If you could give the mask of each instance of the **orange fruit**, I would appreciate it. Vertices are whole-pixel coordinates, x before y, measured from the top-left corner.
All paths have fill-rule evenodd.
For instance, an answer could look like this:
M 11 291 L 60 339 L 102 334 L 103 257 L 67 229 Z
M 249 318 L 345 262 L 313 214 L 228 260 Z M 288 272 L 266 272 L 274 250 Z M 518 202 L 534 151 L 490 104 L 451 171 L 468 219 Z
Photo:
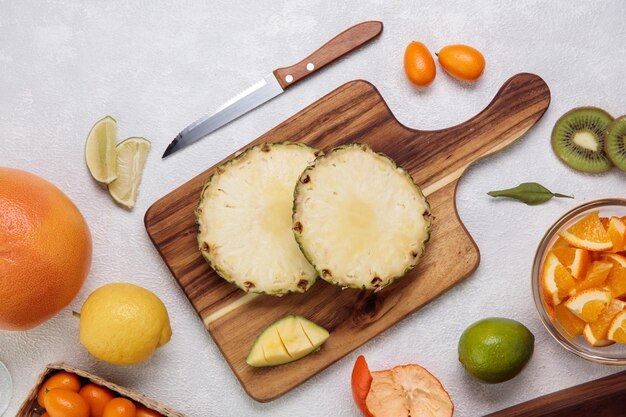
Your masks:
M 619 266 L 614 266 L 610 272 L 607 279 L 608 286 L 612 293 L 615 298 L 621 298 L 626 296 L 626 268 Z
M 80 378 L 75 374 L 65 371 L 59 371 L 48 378 L 44 383 L 38 392 L 37 401 L 40 406 L 45 408 L 44 399 L 46 393 L 54 389 L 58 388 L 78 393 L 81 388 Z
M 571 247 L 569 243 L 566 240 L 559 236 L 555 242 L 552 246 L 552 250 L 553 249 L 564 247 Z
M 554 318 L 564 329 L 570 336 L 575 337 L 582 334 L 586 324 L 587 323 L 575 315 L 562 303 L 554 307 Z
M 577 279 L 581 279 L 586 275 L 590 262 L 590 256 L 589 252 L 583 249 L 568 247 L 557 247 L 552 249 L 552 251 L 558 259 L 560 263 L 568 269 L 573 277 Z
M 559 261 L 557 257 L 554 253 L 550 252 L 547 256 L 543 266 L 542 279 L 542 284 L 545 297 L 548 304 L 557 305 L 573 291 L 575 287 L 575 283 L 574 279 L 567 269 Z
M 611 324 L 608 333 L 608 339 L 617 342 L 622 343 L 626 343 L 626 311 L 622 311 L 616 315 Z
M 142 405 L 137 405 L 136 417 L 163 417 L 163 415 L 158 412 L 148 408 Z
M 105 387 L 93 383 L 89 383 L 82 387 L 79 393 L 86 401 L 88 403 L 90 411 L 90 417 L 102 417 L 106 404 L 114 398 L 112 391 Z
M 136 417 L 136 407 L 134 403 L 130 400 L 125 398 L 118 397 L 113 399 L 107 403 L 104 409 L 103 417 Z
M 600 217 L 599 219 L 601 223 L 605 229 L 605 231 L 608 227 L 609 225 L 609 218 L 607 217 Z
M 0 167 L 0 301 L 0 330 L 24 330 L 32 328 L 47 320 L 69 304 L 81 287 L 91 265 L 92 245 L 88 226 L 78 209 L 67 196 L 52 184 L 33 174 L 15 169 Z
M 428 86 L 435 79 L 436 73 L 436 68 L 434 60 L 429 50 L 423 43 L 414 41 L 406 47 L 404 57 L 404 66 L 405 72 L 410 81 L 414 84 L 421 87 Z
M 399 366 L 383 371 L 371 372 L 372 382 L 366 398 L 366 406 L 372 416 L 381 417 L 402 417 L 419 416 L 442 417 L 453 417 L 454 406 L 449 395 L 443 387 L 438 379 L 421 366 L 410 363 L 410 365 Z
M 610 345 L 615 342 L 608 340 L 608 333 L 612 322 L 616 315 L 626 307 L 626 303 L 616 299 L 612 299 L 609 303 L 607 307 L 600 315 L 597 320 L 587 324 L 586 325 L 583 332 L 585 338 L 593 347 L 601 347 Z
M 476 49 L 470 46 L 464 45 L 449 45 L 442 48 L 437 55 L 440 64 L 448 74 L 457 79 L 463 81 L 476 81 L 482 74 L 485 67 L 485 60 L 482 54 Z
M 46 412 L 52 417 L 89 417 L 89 408 L 85 399 L 76 392 L 66 390 L 57 388 L 50 391 L 45 395 L 45 400 L 44 400 Z
M 607 230 L 607 234 L 612 242 L 612 252 L 618 252 L 624 250 L 625 245 L 626 233 L 626 224 L 619 218 L 615 217 L 611 217 L 609 223 Z
M 599 287 L 603 285 L 613 267 L 613 264 L 609 262 L 593 261 L 590 266 L 587 274 L 584 279 L 576 284 L 575 289 L 576 293 L 590 288 Z
M 603 262 L 604 261 L 613 263 L 616 266 L 626 267 L 626 257 L 625 255 L 610 253 L 604 253 L 602 257 Z
M 560 232 L 560 236 L 573 246 L 593 251 L 604 251 L 612 249 L 613 244 L 599 218 L 599 213 L 595 211 L 586 216 L 564 231 Z
M 596 288 L 592 288 L 583 291 L 569 298 L 564 304 L 571 312 L 583 320 L 588 323 L 597 320 L 600 315 L 607 307 L 612 298 L 610 291 Z

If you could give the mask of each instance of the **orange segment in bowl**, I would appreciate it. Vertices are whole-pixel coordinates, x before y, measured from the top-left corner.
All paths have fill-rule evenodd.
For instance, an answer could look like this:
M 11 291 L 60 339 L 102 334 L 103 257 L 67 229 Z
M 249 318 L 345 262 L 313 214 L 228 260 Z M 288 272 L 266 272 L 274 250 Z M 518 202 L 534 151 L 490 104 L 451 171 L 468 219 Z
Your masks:
M 619 218 L 615 217 L 611 217 L 609 223 L 607 230 L 607 234 L 612 242 L 612 251 L 615 252 L 623 251 L 624 249 L 626 234 L 626 224 Z
M 567 268 L 568 268 L 572 276 L 577 279 L 582 279 L 587 272 L 590 262 L 590 256 L 589 252 L 583 249 L 568 247 L 560 247 L 556 248 L 553 248 L 552 251 L 558 259 L 561 264 Z
M 607 307 L 600 315 L 597 320 L 587 324 L 584 329 L 584 337 L 592 346 L 597 347 L 607 346 L 615 342 L 608 340 L 608 335 L 609 329 L 613 320 L 617 314 L 624 310 L 626 303 L 616 299 L 612 299 L 609 303 Z
M 590 324 L 586 324 L 583 331 L 583 335 L 585 339 L 591 346 L 596 347 L 605 347 L 613 344 L 616 342 L 606 339 L 604 339 L 594 334 Z
M 608 228 L 609 222 L 610 219 L 607 217 L 600 217 L 599 219 L 601 223 L 605 229 L 606 230 Z
M 616 315 L 611 324 L 608 333 L 608 339 L 617 342 L 622 343 L 626 343 L 626 311 L 622 311 Z
M 626 267 L 626 256 L 618 254 L 608 253 L 607 254 L 603 254 L 603 261 L 611 262 L 612 263 L 616 266 Z
M 580 282 L 576 284 L 575 289 L 575 293 L 578 293 L 587 289 L 601 287 L 604 283 L 613 267 L 613 264 L 609 262 L 593 261 L 590 266 L 587 274 L 584 279 Z
M 558 305 L 562 300 L 568 296 L 575 286 L 575 282 L 574 279 L 567 269 L 559 261 L 557 257 L 554 253 L 550 252 L 547 256 L 543 266 L 542 279 L 542 284 L 547 303 L 553 305 Z
M 554 313 L 553 311 L 554 318 L 563 328 L 570 336 L 575 337 L 582 334 L 585 327 L 586 323 L 578 317 L 572 313 L 571 314 L 570 310 L 562 303 L 554 307 Z
M 611 300 L 611 292 L 607 290 L 592 288 L 583 291 L 569 298 L 565 303 L 565 305 L 570 311 L 581 319 L 588 323 L 597 320 L 601 313 L 604 311 Z
M 573 246 L 584 249 L 595 251 L 604 251 L 612 249 L 613 244 L 599 218 L 599 213 L 596 211 L 591 213 L 564 231 L 560 231 L 560 236 Z
M 626 268 L 619 266 L 614 266 L 610 272 L 607 279 L 608 286 L 612 293 L 614 298 L 621 298 L 626 297 Z
M 569 243 L 566 240 L 559 236 L 555 242 L 552 246 L 552 250 L 553 249 L 564 247 L 571 247 Z

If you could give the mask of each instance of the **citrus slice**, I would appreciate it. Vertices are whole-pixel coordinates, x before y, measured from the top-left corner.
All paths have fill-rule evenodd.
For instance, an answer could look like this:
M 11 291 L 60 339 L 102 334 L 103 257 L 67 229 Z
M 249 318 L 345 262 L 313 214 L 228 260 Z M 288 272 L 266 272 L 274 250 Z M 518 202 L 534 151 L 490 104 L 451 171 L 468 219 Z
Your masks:
M 626 343 L 626 311 L 622 311 L 616 315 L 611 324 L 608 333 L 608 339 L 620 343 Z
M 609 218 L 607 217 L 600 217 L 599 219 L 601 223 L 605 229 L 605 231 L 608 227 L 609 225 Z
M 584 326 L 583 335 L 585 339 L 591 346 L 596 347 L 605 347 L 614 344 L 615 342 L 610 340 L 601 338 L 594 333 L 589 323 Z
M 115 146 L 116 142 L 116 122 L 111 116 L 107 116 L 95 123 L 88 135 L 85 146 L 85 160 L 88 168 L 93 178 L 97 181 L 107 185 L 117 178 L 116 167 L 116 150 Z
M 621 266 L 614 266 L 610 272 L 608 276 L 607 281 L 608 286 L 612 293 L 613 297 L 618 298 L 622 298 L 626 296 L 626 268 Z
M 552 246 L 552 250 L 553 249 L 564 247 L 571 247 L 569 243 L 566 240 L 559 236 L 555 242 Z
M 554 318 L 563 328 L 570 336 L 575 337 L 582 334 L 586 324 L 585 322 L 575 315 L 562 303 L 554 307 Z
M 577 279 L 582 279 L 587 273 L 590 263 L 590 256 L 589 252 L 583 249 L 568 247 L 559 247 L 551 249 L 552 251 L 558 259 L 560 263 L 568 269 L 573 277 Z
M 613 320 L 617 314 L 624 310 L 626 303 L 616 299 L 612 299 L 609 303 L 607 307 L 600 315 L 597 320 L 586 324 L 583 334 L 586 340 L 594 347 L 601 347 L 613 344 L 614 342 L 608 339 L 608 335 L 609 329 Z
M 613 267 L 613 263 L 609 262 L 593 261 L 590 266 L 588 272 L 583 280 L 577 283 L 575 287 L 575 293 L 577 293 L 590 288 L 594 288 L 601 287 L 605 282 L 609 274 Z
M 133 208 L 136 200 L 144 166 L 150 146 L 150 141 L 144 138 L 138 137 L 131 137 L 121 142 L 116 146 L 117 160 L 117 171 L 118 177 L 108 185 L 109 192 L 113 199 L 119 204 L 127 208 Z
M 618 254 L 608 253 L 606 253 L 602 258 L 603 261 L 611 262 L 612 263 L 616 266 L 626 267 L 626 256 Z
M 578 317 L 588 323 L 597 320 L 601 313 L 604 311 L 611 300 L 611 292 L 607 290 L 594 288 L 585 290 L 571 297 L 564 303 L 567 308 Z
M 573 291 L 575 287 L 575 283 L 574 279 L 567 269 L 559 261 L 557 257 L 554 253 L 550 252 L 547 256 L 544 264 L 542 276 L 543 288 L 548 304 L 557 305 Z
M 615 217 L 611 217 L 609 223 L 607 230 L 607 234 L 612 242 L 612 251 L 615 252 L 623 251 L 624 250 L 626 235 L 626 224 L 619 218 Z
M 609 273 L 606 282 L 613 295 L 613 297 L 618 298 L 626 297 L 626 256 L 612 253 L 607 253 L 600 259 L 604 262 L 609 262 L 613 264 L 613 268 Z
M 591 213 L 570 227 L 566 230 L 561 232 L 560 236 L 572 245 L 576 247 L 593 251 L 604 251 L 612 249 L 613 244 L 599 218 L 599 213 L 596 211 Z
M 398 366 L 386 371 L 371 372 L 372 380 L 369 393 L 366 398 L 366 406 L 372 416 L 381 417 L 408 417 L 412 416 L 429 417 L 453 417 L 454 406 L 448 394 L 441 384 L 439 380 L 422 367 L 414 364 Z

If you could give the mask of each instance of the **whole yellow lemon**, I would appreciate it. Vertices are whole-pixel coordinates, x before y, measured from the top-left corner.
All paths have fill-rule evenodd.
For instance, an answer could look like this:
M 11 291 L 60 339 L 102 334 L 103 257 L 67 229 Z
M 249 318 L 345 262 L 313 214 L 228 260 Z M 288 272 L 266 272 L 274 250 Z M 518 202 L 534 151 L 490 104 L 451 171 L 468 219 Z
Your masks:
M 164 345 L 170 340 L 172 332 L 167 311 L 162 301 L 153 293 L 146 289 L 136 285 L 125 283 L 111 283 L 103 286 L 94 291 L 87 299 L 83 305 L 80 315 L 80 342 L 92 355 L 101 360 L 118 365 L 135 364 L 146 360 L 151 357 L 157 348 Z

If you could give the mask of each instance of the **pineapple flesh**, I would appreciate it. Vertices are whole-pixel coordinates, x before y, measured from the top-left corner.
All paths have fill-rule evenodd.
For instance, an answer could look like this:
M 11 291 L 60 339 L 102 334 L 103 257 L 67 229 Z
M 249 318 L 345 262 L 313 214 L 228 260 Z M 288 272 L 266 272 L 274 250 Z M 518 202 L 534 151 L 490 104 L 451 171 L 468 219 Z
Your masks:
M 345 287 L 364 289 L 381 289 L 405 274 L 417 264 L 422 254 L 430 232 L 430 208 L 420 189 L 405 170 L 396 166 L 395 162 L 383 154 L 375 153 L 369 146 L 361 144 L 351 144 L 336 148 L 319 157 L 302 173 L 295 190 L 293 221 L 294 234 L 303 252 L 322 278 L 329 282 Z
M 247 292 L 281 295 L 290 292 L 305 292 L 315 281 L 317 274 L 300 250 L 291 230 L 293 191 L 300 174 L 319 154 L 318 150 L 302 144 L 285 142 L 281 143 L 265 143 L 252 147 L 233 159 L 218 167 L 203 189 L 196 216 L 199 227 L 198 242 L 202 255 L 219 275 Z
M 249 352 L 246 362 L 251 366 L 257 367 L 274 366 L 298 360 L 319 349 L 322 344 L 328 339 L 329 334 L 327 330 L 302 316 L 289 315 L 275 322 L 266 328 L 257 338 Z

